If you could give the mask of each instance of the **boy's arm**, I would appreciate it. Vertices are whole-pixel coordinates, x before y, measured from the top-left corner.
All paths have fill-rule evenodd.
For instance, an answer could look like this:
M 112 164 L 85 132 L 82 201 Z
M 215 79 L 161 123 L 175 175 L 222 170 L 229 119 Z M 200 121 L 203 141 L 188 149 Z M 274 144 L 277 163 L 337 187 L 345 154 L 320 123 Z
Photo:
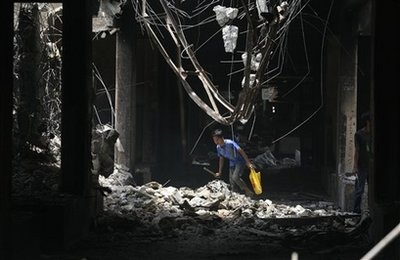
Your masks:
M 217 173 L 216 172 L 216 177 L 220 177 L 222 173 L 223 169 L 224 161 L 224 157 L 220 156 L 219 159 L 219 169 Z
M 254 166 L 250 161 L 247 155 L 244 151 L 243 149 L 239 148 L 238 151 L 242 156 L 245 160 L 246 164 L 249 168 L 254 168 Z

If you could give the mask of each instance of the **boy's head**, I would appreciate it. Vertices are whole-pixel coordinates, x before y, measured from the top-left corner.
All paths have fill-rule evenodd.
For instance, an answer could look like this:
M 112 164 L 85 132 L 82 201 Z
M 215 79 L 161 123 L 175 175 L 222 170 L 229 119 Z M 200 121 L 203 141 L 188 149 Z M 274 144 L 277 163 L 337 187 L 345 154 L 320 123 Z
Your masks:
M 217 129 L 212 132 L 212 136 L 213 140 L 216 145 L 222 145 L 224 143 L 224 139 L 222 130 L 218 129 Z

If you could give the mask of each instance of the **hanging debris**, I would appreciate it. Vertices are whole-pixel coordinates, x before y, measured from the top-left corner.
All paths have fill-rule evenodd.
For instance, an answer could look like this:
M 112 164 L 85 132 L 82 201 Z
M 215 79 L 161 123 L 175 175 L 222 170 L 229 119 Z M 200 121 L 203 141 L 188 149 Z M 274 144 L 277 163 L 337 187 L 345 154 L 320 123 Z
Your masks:
M 256 80 L 256 74 L 253 73 L 249 75 L 249 86 L 251 89 L 254 85 L 255 87 L 255 82 L 259 83 L 258 82 L 258 80 Z M 245 85 L 246 81 L 245 76 L 242 80 L 241 85 L 243 89 L 246 85 L 246 83 Z
M 238 35 L 238 28 L 237 26 L 229 25 L 225 25 L 222 30 L 225 52 L 233 53 L 236 48 L 236 46 Z
M 287 1 L 283 1 L 280 5 L 277 6 L 277 10 L 279 14 L 279 20 L 281 21 L 285 19 L 286 19 L 287 15 L 287 12 L 289 5 Z
M 267 0 L 256 0 L 256 5 L 258 13 L 260 19 L 263 19 L 266 15 L 266 14 L 270 13 L 269 10 L 268 6 L 267 5 Z
M 101 33 L 101 37 L 103 38 L 107 35 L 106 32 L 114 33 L 117 29 L 116 21 L 122 13 L 122 7 L 126 4 L 126 0 L 99 0 L 99 9 L 96 16 L 93 17 L 92 31 L 96 33 Z
M 262 54 L 260 53 L 255 54 L 257 55 L 252 55 L 250 65 L 250 69 L 253 71 L 257 71 L 259 69 L 260 63 L 262 59 Z M 241 57 L 244 65 L 246 65 L 247 61 L 247 53 L 243 53 Z
M 189 8 L 174 1 L 131 1 L 135 12 L 135 17 L 142 27 L 181 82 L 183 87 L 191 99 L 212 118 L 219 123 L 225 125 L 231 125 L 236 122 L 247 123 L 255 109 L 256 100 L 262 86 L 272 78 L 280 74 L 282 70 L 277 68 L 269 68 L 270 62 L 273 58 L 275 51 L 281 51 L 285 49 L 284 44 L 288 34 L 289 23 L 300 14 L 304 6 L 301 1 L 296 0 L 279 3 L 275 1 L 257 1 L 257 9 L 254 2 L 239 1 L 235 3 L 231 2 L 231 7 L 223 7 L 224 1 L 202 1 L 196 5 L 196 8 Z M 206 70 L 197 57 L 201 48 L 205 49 L 212 38 L 218 35 L 218 31 L 222 26 L 225 52 L 232 53 L 233 59 L 237 46 L 249 56 L 255 55 L 255 62 L 245 62 L 244 67 L 227 75 L 231 78 L 233 74 L 243 73 L 244 83 L 241 84 L 240 79 L 231 85 L 241 87 L 235 105 L 231 98 L 223 96 L 224 90 L 213 81 L 212 73 Z M 204 41 L 199 37 L 194 41 L 186 31 L 207 24 L 211 26 L 214 18 L 218 23 L 214 33 Z M 181 59 L 174 61 L 173 56 L 177 52 L 167 44 L 169 37 L 181 51 Z M 207 94 L 204 98 L 198 92 L 198 87 L 192 88 L 193 81 L 198 81 Z M 257 19 L 254 13 L 258 11 L 261 18 Z M 238 40 L 238 36 L 247 38 Z M 284 63 L 280 63 L 277 67 L 282 67 Z M 290 15 L 291 19 L 284 19 Z M 230 66 L 236 61 L 232 60 Z M 215 16 L 209 14 L 215 12 Z
M 92 173 L 96 175 L 98 174 L 107 177 L 114 172 L 114 146 L 120 134 L 114 129 L 107 125 L 98 125 L 96 129 L 92 131 L 92 162 L 93 166 Z
M 223 27 L 229 22 L 233 20 L 237 17 L 238 13 L 238 9 L 236 8 L 226 7 L 218 5 L 214 7 L 213 10 L 216 14 L 216 19 L 218 23 L 221 27 Z

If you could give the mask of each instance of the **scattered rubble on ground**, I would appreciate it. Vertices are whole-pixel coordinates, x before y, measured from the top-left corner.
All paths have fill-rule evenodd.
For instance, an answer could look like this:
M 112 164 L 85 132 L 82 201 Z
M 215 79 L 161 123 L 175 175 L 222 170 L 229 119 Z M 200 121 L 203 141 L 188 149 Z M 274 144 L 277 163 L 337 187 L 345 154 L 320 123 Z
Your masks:
M 141 186 L 137 186 L 131 173 L 124 167 L 116 165 L 113 173 L 108 178 L 99 175 L 99 185 L 108 188 L 112 191 L 104 194 L 104 212 L 99 216 L 100 232 L 104 233 L 102 237 L 114 241 L 126 240 L 133 241 L 173 239 L 192 241 L 198 241 L 208 239 L 223 241 L 235 240 L 240 241 L 259 241 L 296 248 L 325 245 L 324 250 L 333 243 L 340 243 L 350 245 L 358 242 L 365 232 L 370 222 L 369 217 L 363 219 L 358 215 L 347 212 L 340 211 L 332 202 L 319 200 L 274 202 L 263 195 L 252 199 L 242 194 L 230 191 L 228 184 L 219 179 L 212 180 L 204 186 L 194 189 L 186 187 L 179 187 L 166 186 L 154 181 Z M 51 197 L 58 192 L 59 172 L 59 166 L 51 164 L 46 165 L 27 160 L 14 168 L 16 172 L 13 179 L 14 196 L 45 197 Z
M 341 211 L 334 207 L 333 203 L 325 201 L 313 201 L 300 205 L 293 205 L 277 204 L 268 199 L 252 199 L 242 194 L 229 191 L 229 185 L 221 180 L 210 181 L 207 185 L 194 189 L 183 187 L 178 188 L 170 186 L 166 186 L 154 181 L 141 186 L 126 185 L 133 176 L 127 171 L 116 167 L 114 173 L 107 178 L 99 175 L 99 183 L 113 191 L 104 200 L 104 208 L 106 213 L 111 213 L 136 223 L 137 228 L 144 230 L 147 236 L 175 236 L 183 238 L 214 235 L 220 238 L 229 237 L 243 238 L 254 237 L 261 237 L 265 240 L 281 241 L 289 239 L 297 240 L 307 237 L 315 238 L 320 235 L 326 235 L 330 233 L 340 234 L 345 237 L 347 234 L 356 235 L 357 225 L 360 216 L 350 213 Z

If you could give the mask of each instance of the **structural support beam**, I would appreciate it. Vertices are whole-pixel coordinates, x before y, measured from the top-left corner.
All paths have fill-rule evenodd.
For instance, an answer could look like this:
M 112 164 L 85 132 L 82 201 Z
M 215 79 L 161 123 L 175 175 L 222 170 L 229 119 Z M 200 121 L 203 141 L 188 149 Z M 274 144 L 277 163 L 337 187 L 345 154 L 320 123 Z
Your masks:
M 1 57 L 0 62 L 1 67 L 0 74 L 1 89 L 0 102 L 0 176 L 0 259 L 10 259 L 11 241 L 11 229 L 10 206 L 11 185 L 12 173 L 12 107 L 13 75 L 13 1 L 4 0 L 0 2 L 0 30 L 2 33 L 0 44 Z
M 70 1 L 63 1 L 63 43 L 62 85 L 62 141 L 61 154 L 62 180 L 61 187 L 63 192 L 78 195 L 86 195 L 90 190 L 90 179 L 91 157 L 90 155 L 91 137 L 92 78 L 91 67 L 92 54 L 91 41 L 92 24 L 91 5 L 92 1 L 88 0 L 80 1 Z
M 351 210 L 352 202 L 353 184 L 343 180 L 343 173 L 352 172 L 354 152 L 354 135 L 357 129 L 357 110 L 356 112 L 357 104 L 357 36 L 352 34 L 351 25 L 349 28 L 344 31 L 341 37 L 341 41 L 344 46 L 340 58 L 340 67 L 338 85 L 338 106 L 337 129 L 337 166 L 339 194 L 339 206 L 345 210 Z M 349 24 L 353 23 L 350 19 Z
M 136 31 L 133 18 L 134 14 L 131 5 L 126 5 L 121 18 L 121 26 L 117 35 L 116 50 L 116 96 L 115 100 L 116 120 L 116 129 L 120 134 L 119 139 L 123 149 L 116 149 L 116 162 L 125 166 L 131 170 L 133 170 L 135 165 L 136 117 L 136 74 L 135 39 Z

